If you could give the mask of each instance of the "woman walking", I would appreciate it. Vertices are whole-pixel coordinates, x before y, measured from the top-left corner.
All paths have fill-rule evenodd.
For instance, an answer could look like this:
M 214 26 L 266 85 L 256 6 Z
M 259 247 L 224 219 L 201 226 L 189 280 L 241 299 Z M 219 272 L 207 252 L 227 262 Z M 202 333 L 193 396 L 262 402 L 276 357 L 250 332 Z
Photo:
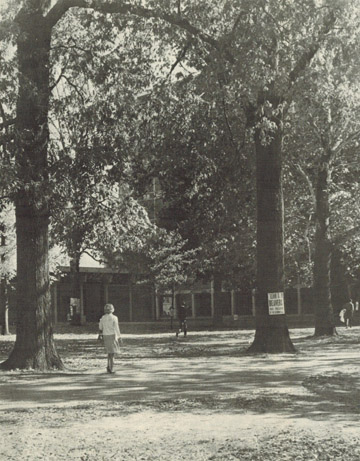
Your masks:
M 113 369 L 114 363 L 114 355 L 119 352 L 119 344 L 118 339 L 122 342 L 121 337 L 117 316 L 113 315 L 114 310 L 114 306 L 111 304 L 106 304 L 104 307 L 104 315 L 101 317 L 99 325 L 99 334 L 98 339 L 102 339 L 107 353 L 107 373 L 114 373 Z

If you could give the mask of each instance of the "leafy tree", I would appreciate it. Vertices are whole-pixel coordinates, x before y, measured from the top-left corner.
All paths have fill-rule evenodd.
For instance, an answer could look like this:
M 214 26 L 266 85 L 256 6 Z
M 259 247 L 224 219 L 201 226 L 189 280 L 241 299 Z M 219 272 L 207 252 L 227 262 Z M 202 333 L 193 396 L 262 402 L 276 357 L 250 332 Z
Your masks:
M 291 4 L 281 5 L 272 1 L 266 5 L 260 3 L 255 27 L 262 27 L 258 47 L 251 46 L 256 58 L 250 63 L 250 67 L 257 66 L 258 73 L 253 85 L 252 96 L 247 112 L 249 122 L 253 120 L 256 157 L 257 193 L 257 323 L 255 339 L 249 351 L 281 352 L 294 350 L 289 337 L 284 316 L 269 316 L 267 297 L 268 293 L 284 291 L 284 253 L 282 173 L 284 112 L 291 99 L 293 88 L 316 53 L 320 48 L 326 34 L 332 29 L 335 19 L 332 12 L 321 12 L 308 2 L 302 2 L 295 7 Z
M 222 102 L 217 101 L 210 92 L 206 94 L 204 86 L 199 82 L 182 88 L 177 92 L 175 102 L 172 106 L 165 98 L 166 111 L 163 115 L 163 138 L 154 154 L 150 170 L 157 176 L 160 181 L 164 204 L 160 211 L 159 224 L 169 230 L 176 229 L 187 242 L 187 248 L 196 248 L 198 252 L 198 266 L 193 268 L 196 274 L 209 276 L 215 272 L 222 273 L 226 278 L 233 272 L 243 269 L 242 280 L 246 279 L 244 260 L 251 258 L 252 232 L 246 232 L 252 228 L 251 219 L 252 215 L 251 208 L 252 201 L 251 170 L 248 166 L 244 154 L 240 149 L 244 132 L 238 129 L 231 139 L 227 129 L 223 113 Z M 188 94 L 195 94 L 195 99 L 202 88 L 202 97 L 190 103 Z M 249 235 L 250 242 L 246 241 Z
M 245 119 L 245 125 L 253 130 L 256 161 L 257 205 L 257 307 L 257 324 L 255 340 L 250 351 L 281 352 L 293 350 L 284 316 L 269 316 L 267 297 L 268 293 L 284 291 L 283 208 L 282 179 L 283 130 L 287 106 L 291 101 L 296 85 L 316 54 L 326 41 L 329 34 L 333 29 L 338 11 L 334 8 L 318 8 L 311 2 L 304 1 L 295 5 L 261 1 L 249 3 L 244 2 L 240 11 L 238 5 L 223 5 L 227 23 L 233 24 L 230 30 L 220 21 L 216 23 L 216 29 L 221 38 L 222 53 L 215 52 L 203 55 L 203 59 L 213 70 L 214 74 L 226 89 L 228 100 L 237 101 L 243 113 L 238 118 L 239 124 Z M 195 61 L 188 61 L 196 67 Z
M 61 367 L 62 363 L 53 344 L 49 311 L 48 236 L 50 182 L 48 178 L 48 151 L 49 135 L 48 120 L 51 84 L 50 71 L 58 68 L 51 59 L 51 42 L 55 29 L 64 43 L 68 38 L 64 17 L 74 8 L 97 11 L 102 15 L 89 15 L 87 26 L 91 25 L 106 13 L 122 18 L 130 15 L 147 19 L 155 30 L 164 30 L 171 37 L 184 43 L 192 37 L 195 43 L 201 43 L 204 62 L 212 60 L 225 79 L 230 70 L 236 71 L 238 77 L 231 80 L 236 88 L 233 92 L 242 101 L 248 124 L 254 128 L 257 163 L 257 219 L 259 223 L 257 233 L 258 257 L 257 279 L 259 295 L 257 332 L 253 350 L 279 351 L 292 350 L 284 318 L 272 319 L 267 315 L 266 293 L 283 289 L 283 262 L 281 160 L 282 122 L 280 115 L 294 83 L 319 49 L 324 37 L 334 24 L 334 15 L 325 8 L 314 8 L 313 2 L 303 0 L 300 5 L 287 4 L 283 6 L 275 2 L 225 2 L 217 6 L 200 1 L 195 3 L 150 2 L 147 8 L 134 4 L 125 4 L 121 1 L 77 0 L 58 0 L 52 4 L 38 0 L 24 0 L 18 4 L 10 3 L 16 24 L 16 52 L 19 74 L 15 124 L 18 189 L 15 198 L 17 222 L 18 282 L 17 296 L 20 313 L 15 349 L 2 367 Z M 237 82 L 251 82 L 241 96 L 244 87 Z M 201 31 L 209 29 L 213 36 Z
M 356 215 L 348 209 L 356 210 L 358 199 L 358 182 L 355 168 L 350 167 L 356 157 L 359 132 L 359 88 L 355 70 L 358 66 L 351 49 L 359 38 L 357 25 L 350 23 L 344 32 L 339 32 L 312 64 L 306 79 L 306 93 L 299 94 L 297 115 L 298 119 L 295 123 L 298 127 L 298 151 L 299 156 L 298 167 L 309 186 L 312 203 L 315 228 L 314 241 L 314 261 L 313 276 L 315 296 L 315 310 L 316 314 L 315 335 L 335 334 L 331 295 L 331 255 L 338 243 L 356 236 L 359 229 Z
M 163 202 L 157 225 L 168 231 L 174 231 L 180 234 L 185 243 L 181 246 L 187 275 L 191 269 L 193 277 L 212 278 L 217 289 L 221 290 L 221 280 L 227 280 L 230 287 L 248 289 L 254 281 L 254 198 L 253 175 L 254 165 L 248 161 L 249 143 L 245 138 L 245 122 L 237 103 L 229 97 L 212 66 L 201 69 L 201 58 L 196 61 L 188 49 L 189 56 L 180 52 L 172 67 L 173 73 L 161 87 L 150 93 L 145 101 L 147 118 L 141 131 L 145 135 L 143 141 L 144 146 L 135 157 L 134 187 L 142 194 L 146 185 L 155 175 L 160 184 Z M 215 303 L 215 323 L 221 323 L 222 314 Z M 189 250 L 195 251 L 196 257 L 189 265 Z M 174 257 L 179 262 L 179 247 L 174 245 Z M 175 63 L 180 67 L 176 72 Z M 195 48 L 192 53 L 198 53 Z
M 304 1 L 295 5 L 259 1 L 257 2 L 242 2 L 240 11 L 239 4 L 224 3 L 222 11 L 230 28 L 223 22 L 215 20 L 215 28 L 221 44 L 221 53 L 215 46 L 215 51 L 202 55 L 203 61 L 211 67 L 215 76 L 226 90 L 226 101 L 237 101 L 242 113 L 238 118 L 239 125 L 245 120 L 245 125 L 252 130 L 256 160 L 257 208 L 256 220 L 257 224 L 257 323 L 255 340 L 250 350 L 256 352 L 281 352 L 293 350 L 284 316 L 269 316 L 267 297 L 268 293 L 284 291 L 283 206 L 282 184 L 283 130 L 287 107 L 292 100 L 294 89 L 307 67 L 326 41 L 329 34 L 333 29 L 338 11 L 334 8 L 319 8 L 311 2 Z M 211 13 L 207 10 L 202 19 L 208 14 L 217 14 L 210 7 Z M 190 60 L 191 65 L 199 67 L 195 60 Z M 198 13 L 193 11 L 196 18 Z
M 60 20 L 73 8 L 80 8 L 96 10 L 102 13 L 139 16 L 147 19 L 153 17 L 183 28 L 194 35 L 201 35 L 200 31 L 176 15 L 172 15 L 165 10 L 155 8 L 151 10 L 137 5 L 125 4 L 119 1 L 113 2 L 85 0 L 59 0 L 54 3 L 40 0 L 24 0 L 18 3 L 8 1 L 9 20 L 3 24 L 15 23 L 16 52 L 18 75 L 18 86 L 15 119 L 15 151 L 17 186 L 15 197 L 17 232 L 18 277 L 17 290 L 18 315 L 17 336 L 14 348 L 8 360 L 2 364 L 2 368 L 61 368 L 63 365 L 54 345 L 51 326 L 48 257 L 48 229 L 50 213 L 49 200 L 51 193 L 48 168 L 48 155 L 49 133 L 48 118 L 50 105 L 51 83 L 51 71 L 57 67 L 51 60 L 51 45 L 54 29 L 64 27 L 64 22 Z M 62 37 L 65 41 L 68 37 L 65 26 Z M 207 34 L 202 34 L 207 41 Z

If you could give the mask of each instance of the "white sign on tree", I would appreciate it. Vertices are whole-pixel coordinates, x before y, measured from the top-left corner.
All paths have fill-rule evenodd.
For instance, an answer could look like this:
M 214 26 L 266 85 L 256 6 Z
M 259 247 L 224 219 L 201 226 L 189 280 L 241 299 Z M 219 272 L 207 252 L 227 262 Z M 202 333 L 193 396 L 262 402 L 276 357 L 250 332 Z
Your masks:
M 284 299 L 284 294 L 283 292 L 279 292 L 277 293 L 268 293 L 268 297 L 269 315 L 280 315 L 285 314 Z

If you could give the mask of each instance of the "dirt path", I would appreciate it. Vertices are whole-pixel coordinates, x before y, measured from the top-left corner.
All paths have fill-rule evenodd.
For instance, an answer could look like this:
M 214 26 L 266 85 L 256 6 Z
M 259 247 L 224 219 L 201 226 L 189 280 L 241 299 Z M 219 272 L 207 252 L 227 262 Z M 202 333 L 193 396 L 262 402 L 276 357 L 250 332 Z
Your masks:
M 176 341 L 170 335 L 127 335 L 115 376 L 105 373 L 103 352 L 91 335 L 59 335 L 58 342 L 62 355 L 71 371 L 60 373 L 9 372 L 0 374 L 0 421 L 4 430 L 3 456 L 11 460 L 64 459 L 97 460 L 101 459 L 188 460 L 230 459 L 249 460 L 359 460 L 358 427 L 360 409 L 359 354 L 359 327 L 334 338 L 322 340 L 308 339 L 311 330 L 292 331 L 293 340 L 300 352 L 294 355 L 246 356 L 244 352 L 253 332 L 192 333 L 188 339 Z M 7 353 L 11 339 L 0 342 L 0 358 Z

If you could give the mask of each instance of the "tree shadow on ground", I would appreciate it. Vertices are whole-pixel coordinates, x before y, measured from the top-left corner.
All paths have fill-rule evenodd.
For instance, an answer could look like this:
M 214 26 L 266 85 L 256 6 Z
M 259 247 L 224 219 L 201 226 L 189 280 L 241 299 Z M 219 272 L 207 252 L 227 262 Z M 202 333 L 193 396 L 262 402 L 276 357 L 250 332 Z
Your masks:
M 30 373 L 19 374 L 13 373 L 1 374 L 1 394 L 4 408 L 32 405 L 67 405 L 91 402 L 115 402 L 130 405 L 136 404 L 157 409 L 168 408 L 184 411 L 188 409 L 258 413 L 278 412 L 299 417 L 315 418 L 334 417 L 343 414 L 352 414 L 355 418 L 359 413 L 359 392 L 353 390 L 359 388 L 359 381 L 353 376 L 338 373 L 334 376 L 330 374 L 311 375 L 299 382 L 299 375 L 295 372 L 283 374 L 274 368 L 261 369 L 262 363 L 251 363 L 244 373 L 244 368 L 233 370 L 235 363 L 233 358 L 221 364 L 200 360 L 190 365 L 187 360 L 178 360 L 173 363 L 160 363 L 156 360 L 148 361 L 145 365 L 141 362 L 120 364 L 117 375 L 111 375 L 95 370 L 79 373 L 74 372 Z
M 105 372 L 106 358 L 102 345 L 93 338 L 57 338 L 57 346 L 68 367 L 68 371 L 41 373 L 32 371 L 0 372 L 0 392 L 3 409 L 40 406 L 45 405 L 66 406 L 86 405 L 95 402 L 122 405 L 122 410 L 148 407 L 160 410 L 168 408 L 174 411 L 198 410 L 203 411 L 219 411 L 263 414 L 277 412 L 293 417 L 304 417 L 313 419 L 350 417 L 355 420 L 359 415 L 358 348 L 358 338 L 354 332 L 346 338 L 308 339 L 298 334 L 293 343 L 302 347 L 299 354 L 244 355 L 245 348 L 251 337 L 251 331 L 243 335 L 235 332 L 230 334 L 193 335 L 184 340 L 177 341 L 172 337 L 153 337 L 141 336 L 125 339 L 125 344 L 117 361 L 117 373 L 111 376 Z M 0 342 L 0 356 L 5 355 L 7 348 L 11 348 L 11 342 Z

